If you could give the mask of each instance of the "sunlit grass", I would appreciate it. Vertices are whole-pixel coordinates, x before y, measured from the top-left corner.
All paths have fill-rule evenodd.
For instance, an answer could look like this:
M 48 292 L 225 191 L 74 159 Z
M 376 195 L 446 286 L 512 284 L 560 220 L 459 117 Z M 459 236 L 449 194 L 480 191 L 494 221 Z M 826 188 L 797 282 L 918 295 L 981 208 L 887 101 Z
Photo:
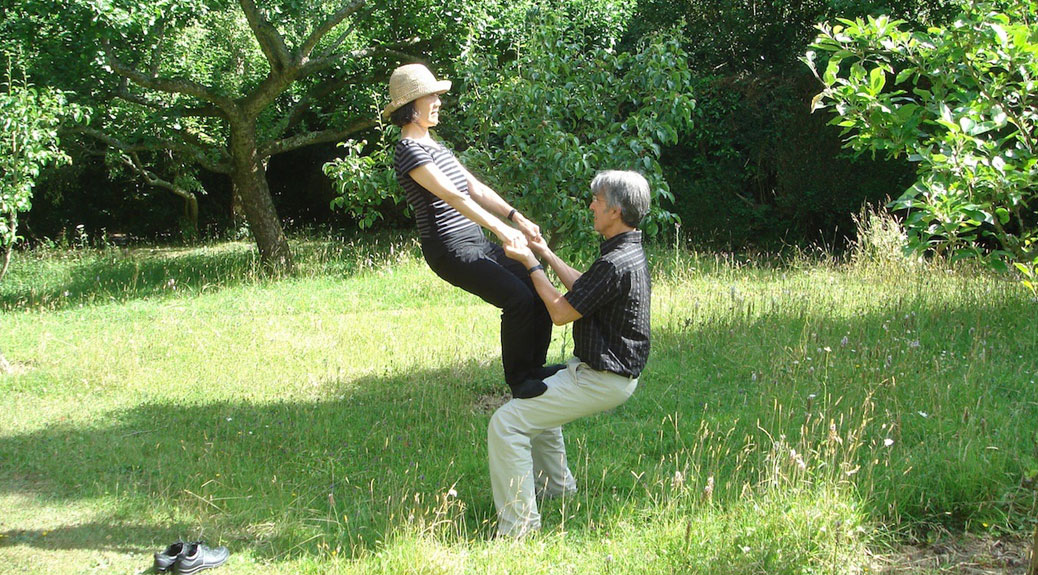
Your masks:
M 1011 280 L 963 269 L 870 259 L 845 264 L 811 256 L 769 263 L 729 255 L 660 250 L 654 253 L 654 353 L 636 395 L 621 408 L 566 427 L 571 463 L 581 491 L 574 498 L 544 504 L 545 532 L 523 542 L 491 541 L 493 509 L 487 476 L 485 438 L 488 416 L 507 396 L 500 376 L 497 310 L 435 278 L 409 238 L 336 239 L 294 241 L 300 274 L 277 282 L 261 276 L 252 246 L 234 243 L 188 248 L 23 253 L 0 288 L 0 350 L 15 368 L 0 383 L 0 571 L 43 573 L 92 562 L 105 572 L 136 573 L 150 565 L 150 554 L 179 537 L 201 537 L 231 547 L 232 559 L 221 572 L 328 573 L 855 573 L 867 566 L 870 546 L 894 536 L 922 537 L 935 530 L 1015 531 L 1026 527 L 1036 511 L 1034 482 L 1038 467 L 1038 329 L 1038 306 Z M 562 360 L 572 348 L 568 329 L 556 329 L 550 360 Z

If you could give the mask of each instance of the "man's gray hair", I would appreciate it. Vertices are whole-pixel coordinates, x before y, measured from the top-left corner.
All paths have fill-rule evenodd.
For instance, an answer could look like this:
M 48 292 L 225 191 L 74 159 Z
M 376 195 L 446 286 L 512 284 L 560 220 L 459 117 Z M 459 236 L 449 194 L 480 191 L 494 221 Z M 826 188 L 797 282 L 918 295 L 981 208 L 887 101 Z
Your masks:
M 620 209 L 622 221 L 629 226 L 637 228 L 649 211 L 650 201 L 650 193 L 648 181 L 639 172 L 610 170 L 597 173 L 591 184 L 592 193 L 602 196 L 608 206 Z

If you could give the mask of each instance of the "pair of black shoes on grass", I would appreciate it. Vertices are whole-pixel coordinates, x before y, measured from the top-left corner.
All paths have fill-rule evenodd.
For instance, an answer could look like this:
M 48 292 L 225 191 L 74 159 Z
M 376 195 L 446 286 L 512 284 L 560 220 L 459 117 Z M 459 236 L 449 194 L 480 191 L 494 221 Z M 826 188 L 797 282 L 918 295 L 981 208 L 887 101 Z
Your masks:
M 155 569 L 159 572 L 166 572 L 171 570 L 175 573 L 182 575 L 189 575 L 205 569 L 216 567 L 224 563 L 230 555 L 226 547 L 209 548 L 202 541 L 188 542 L 179 541 L 167 547 L 164 551 L 155 553 Z
M 547 387 L 543 380 L 553 375 L 557 372 L 566 367 L 565 364 L 554 364 L 547 365 L 532 371 L 529 375 L 530 377 L 517 384 L 509 384 L 513 398 L 528 399 L 537 397 L 543 394 L 547 389 Z

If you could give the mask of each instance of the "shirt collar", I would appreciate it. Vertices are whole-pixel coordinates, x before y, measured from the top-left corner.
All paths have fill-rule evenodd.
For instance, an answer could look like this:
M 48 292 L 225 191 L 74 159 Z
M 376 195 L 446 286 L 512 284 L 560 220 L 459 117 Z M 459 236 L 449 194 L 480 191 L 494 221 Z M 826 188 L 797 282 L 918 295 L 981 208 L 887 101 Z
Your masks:
M 627 245 L 640 245 L 642 242 L 642 234 L 640 230 L 632 230 L 632 231 L 620 233 L 607 240 L 603 241 L 600 245 L 600 254 L 605 255 L 614 250 Z

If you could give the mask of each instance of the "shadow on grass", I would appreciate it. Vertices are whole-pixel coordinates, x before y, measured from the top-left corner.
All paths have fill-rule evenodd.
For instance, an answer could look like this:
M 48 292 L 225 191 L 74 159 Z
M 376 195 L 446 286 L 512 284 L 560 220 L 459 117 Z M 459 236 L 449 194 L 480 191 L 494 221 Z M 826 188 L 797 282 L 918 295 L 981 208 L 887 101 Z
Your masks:
M 274 280 L 263 272 L 255 245 L 247 242 L 224 242 L 216 244 L 186 247 L 146 247 L 123 249 L 52 251 L 21 256 L 0 286 L 0 310 L 42 309 L 57 310 L 73 307 L 197 293 Z M 418 253 L 413 240 L 407 235 L 384 233 L 373 237 L 293 240 L 291 244 L 299 276 L 329 274 L 348 276 L 363 270 L 384 265 L 406 253 Z
M 22 496 L 39 503 L 57 524 L 63 517 L 50 509 L 85 500 L 107 518 L 42 530 L 24 529 L 8 521 L 9 531 L 0 530 L 0 546 L 28 545 L 45 549 L 107 549 L 130 552 L 153 551 L 177 539 L 203 538 L 237 552 L 247 548 L 256 556 L 274 560 L 373 549 L 396 528 L 433 514 L 452 485 L 465 505 L 452 506 L 451 516 L 466 526 L 463 537 L 486 538 L 493 512 L 486 469 L 485 431 L 490 412 L 506 400 L 507 390 L 484 365 L 472 364 L 389 379 L 382 377 L 322 382 L 324 400 L 259 404 L 186 398 L 183 402 L 146 404 L 99 416 L 101 422 L 89 425 L 57 424 L 38 431 L 0 438 L 0 494 Z

